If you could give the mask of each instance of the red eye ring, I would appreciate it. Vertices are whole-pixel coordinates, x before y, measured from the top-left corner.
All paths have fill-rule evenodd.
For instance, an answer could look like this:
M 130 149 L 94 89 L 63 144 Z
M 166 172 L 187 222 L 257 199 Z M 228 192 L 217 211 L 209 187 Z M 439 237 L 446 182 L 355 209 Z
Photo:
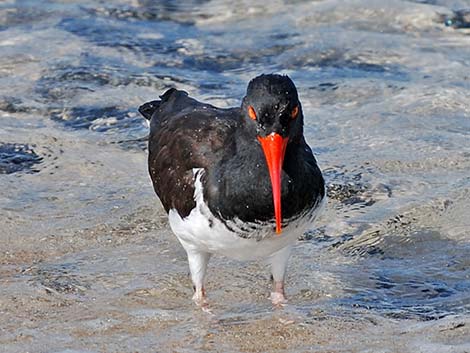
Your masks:
M 253 107 L 252 106 L 248 106 L 248 113 L 249 117 L 253 120 L 256 120 L 257 118 L 256 112 L 255 111 Z
M 291 118 L 294 119 L 298 116 L 299 111 L 299 107 L 298 105 L 294 107 L 291 113 Z

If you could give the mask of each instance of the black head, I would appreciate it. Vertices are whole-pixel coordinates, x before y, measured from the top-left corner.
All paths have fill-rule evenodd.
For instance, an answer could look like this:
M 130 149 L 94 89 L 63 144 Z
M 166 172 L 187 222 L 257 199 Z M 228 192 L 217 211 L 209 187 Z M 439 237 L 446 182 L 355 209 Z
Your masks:
M 258 136 L 264 137 L 274 132 L 278 134 L 283 138 L 288 137 L 291 141 L 296 140 L 302 136 L 303 119 L 301 105 L 298 98 L 297 90 L 293 82 L 288 76 L 273 74 L 263 74 L 251 80 L 248 86 L 246 95 L 243 100 L 242 107 L 243 113 L 249 126 L 256 128 L 256 132 Z
M 276 232 L 280 234 L 282 217 L 281 208 L 281 176 L 286 149 L 289 143 L 301 141 L 303 133 L 303 116 L 295 85 L 288 76 L 271 74 L 258 76 L 249 82 L 247 93 L 243 100 L 242 109 L 245 125 L 248 130 L 254 131 L 265 156 L 271 180 L 276 223 Z

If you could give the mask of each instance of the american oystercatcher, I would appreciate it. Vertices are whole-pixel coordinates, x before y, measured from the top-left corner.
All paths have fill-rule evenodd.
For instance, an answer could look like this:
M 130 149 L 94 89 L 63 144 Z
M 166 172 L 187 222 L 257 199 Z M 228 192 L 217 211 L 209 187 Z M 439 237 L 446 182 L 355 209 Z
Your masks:
M 285 302 L 284 281 L 287 264 L 293 243 L 309 227 L 325 197 L 324 179 L 310 148 L 303 137 L 303 114 L 296 87 L 288 76 L 271 74 L 259 76 L 250 81 L 244 98 L 240 107 L 224 109 L 196 101 L 185 92 L 171 88 L 156 100 L 143 104 L 138 110 L 150 123 L 149 148 L 149 170 L 155 191 L 168 214 L 171 228 L 186 251 L 195 292 L 192 299 L 200 306 L 206 306 L 204 281 L 208 260 L 213 253 L 241 260 L 250 260 L 266 258 L 271 266 L 273 282 L 272 301 L 276 306 Z

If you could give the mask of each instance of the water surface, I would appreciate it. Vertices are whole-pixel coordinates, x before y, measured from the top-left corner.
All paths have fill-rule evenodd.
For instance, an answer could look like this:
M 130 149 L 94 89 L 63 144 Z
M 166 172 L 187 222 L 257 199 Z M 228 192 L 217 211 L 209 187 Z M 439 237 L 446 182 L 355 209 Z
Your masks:
M 29 1 L 11 0 L 0 3 L 0 300 L 0 344 L 6 352 L 114 352 L 157 351 L 194 352 L 217 351 L 262 352 L 266 351 L 371 352 L 464 352 L 470 350 L 470 172 L 470 31 L 470 1 L 282 1 L 266 2 L 120 0 L 116 1 Z M 164 211 L 154 195 L 146 169 L 146 126 L 136 108 L 173 87 L 187 90 L 194 97 L 221 106 L 239 105 L 248 81 L 259 73 L 286 73 L 296 82 L 306 118 L 305 134 L 327 179 L 329 202 L 324 216 L 297 243 L 289 269 L 288 285 L 289 307 L 275 311 L 268 302 L 269 274 L 263 263 L 241 263 L 217 257 L 211 261 L 207 286 L 214 313 L 211 317 L 193 307 L 185 254 L 168 227 Z

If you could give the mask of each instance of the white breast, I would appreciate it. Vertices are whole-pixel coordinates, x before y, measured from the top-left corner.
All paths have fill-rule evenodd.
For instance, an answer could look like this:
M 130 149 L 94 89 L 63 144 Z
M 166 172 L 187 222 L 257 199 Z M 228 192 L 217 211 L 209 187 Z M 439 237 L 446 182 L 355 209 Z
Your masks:
M 279 235 L 275 234 L 275 226 L 274 222 L 247 224 L 238 219 L 227 222 L 228 227 L 213 215 L 203 198 L 203 189 L 201 178 L 204 172 L 204 168 L 194 168 L 193 173 L 195 181 L 195 189 L 194 198 L 196 202 L 196 206 L 187 217 L 181 218 L 176 209 L 169 210 L 169 222 L 172 230 L 186 249 L 192 249 L 217 254 L 240 260 L 252 260 L 266 257 L 294 242 L 306 230 L 317 215 L 322 207 L 317 207 L 287 224 Z

